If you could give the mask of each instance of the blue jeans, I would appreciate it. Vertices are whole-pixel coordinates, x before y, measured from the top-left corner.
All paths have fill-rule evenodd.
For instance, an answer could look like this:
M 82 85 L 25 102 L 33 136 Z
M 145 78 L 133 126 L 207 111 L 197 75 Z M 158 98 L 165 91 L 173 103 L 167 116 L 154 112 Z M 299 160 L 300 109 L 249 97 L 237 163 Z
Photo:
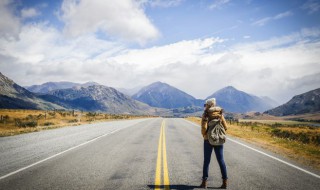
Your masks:
M 207 139 L 204 142 L 204 156 L 203 171 L 203 175 L 202 179 L 205 180 L 208 178 L 209 166 L 211 158 L 212 151 L 214 148 L 215 155 L 220 167 L 220 170 L 222 175 L 222 179 L 228 179 L 227 175 L 227 171 L 223 156 L 223 145 L 217 146 L 212 146 Z

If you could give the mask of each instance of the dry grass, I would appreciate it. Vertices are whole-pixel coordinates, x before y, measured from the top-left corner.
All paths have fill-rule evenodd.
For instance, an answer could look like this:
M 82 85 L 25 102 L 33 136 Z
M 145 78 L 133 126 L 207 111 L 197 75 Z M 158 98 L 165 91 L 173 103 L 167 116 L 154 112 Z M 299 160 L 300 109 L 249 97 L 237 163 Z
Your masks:
M 268 125 L 262 125 L 252 124 L 247 126 L 238 124 L 240 125 L 230 124 L 227 132 L 229 135 L 237 137 L 254 144 L 279 154 L 297 161 L 308 166 L 315 168 L 320 170 L 320 145 L 312 143 L 305 144 L 300 142 L 296 140 L 291 140 L 288 138 L 283 138 L 275 137 L 272 133 L 273 128 Z M 310 138 L 320 134 L 320 128 L 300 127 L 293 127 L 284 125 L 276 128 L 282 131 L 289 131 L 295 134 L 303 133 L 308 134 Z M 191 117 L 187 119 L 196 123 L 200 124 L 201 118 Z
M 0 109 L 0 136 L 10 136 L 25 133 L 31 132 L 68 126 L 75 126 L 95 122 L 109 121 L 113 120 L 126 119 L 132 119 L 146 117 L 148 116 L 119 115 L 108 114 L 89 112 L 58 111 L 31 110 L 20 110 L 4 109 Z
M 263 124 L 277 124 L 275 123 L 286 125 L 310 125 L 314 123 L 310 122 L 304 122 L 288 120 L 284 120 L 280 118 L 278 119 L 268 119 L 264 120 L 256 119 L 239 119 L 240 122 L 257 122 Z

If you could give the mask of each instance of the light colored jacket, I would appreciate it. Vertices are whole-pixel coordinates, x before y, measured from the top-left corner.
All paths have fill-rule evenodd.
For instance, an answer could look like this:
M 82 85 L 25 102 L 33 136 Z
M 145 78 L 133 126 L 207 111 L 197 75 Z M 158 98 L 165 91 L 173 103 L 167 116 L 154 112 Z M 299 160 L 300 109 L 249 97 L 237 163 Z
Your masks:
M 206 108 L 202 116 L 201 125 L 201 132 L 204 139 L 207 140 L 207 128 L 208 122 L 209 122 L 214 119 L 220 119 L 221 123 L 225 130 L 227 130 L 227 124 L 225 119 L 222 113 L 223 111 L 223 109 L 219 107 L 215 106 L 208 108 Z

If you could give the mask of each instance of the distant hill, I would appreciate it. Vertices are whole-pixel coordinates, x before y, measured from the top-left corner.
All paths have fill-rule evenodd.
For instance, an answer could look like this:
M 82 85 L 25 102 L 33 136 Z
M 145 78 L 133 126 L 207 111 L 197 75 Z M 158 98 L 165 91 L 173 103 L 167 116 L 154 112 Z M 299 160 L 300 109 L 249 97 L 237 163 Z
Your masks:
M 252 111 L 257 111 L 262 112 L 269 109 L 273 107 L 271 103 L 269 102 L 275 102 L 268 98 L 260 98 L 256 96 L 252 95 L 249 94 L 239 90 L 231 86 L 229 86 L 219 90 L 206 99 L 215 97 L 217 101 L 217 105 L 218 105 L 225 109 L 227 112 L 244 113 Z
M 81 110 L 86 111 L 97 111 L 113 113 L 134 114 L 151 114 L 155 112 L 155 109 L 147 105 L 137 101 L 113 88 L 100 85 L 93 86 L 83 87 L 78 86 L 73 88 L 56 90 L 48 92 L 48 94 L 44 95 L 40 95 L 40 97 L 48 101 L 53 102 L 62 106 L 69 108 Z
M 189 107 L 175 108 L 171 109 L 172 111 L 172 115 L 175 117 L 181 117 L 196 116 L 201 117 L 203 113 L 203 107 L 193 106 L 187 106 Z
M 113 88 L 100 85 L 95 85 L 98 83 L 89 83 L 81 84 L 65 82 L 59 83 L 57 85 L 53 85 L 53 89 L 57 87 L 61 88 L 65 88 L 69 85 L 76 85 L 72 88 L 53 90 L 49 88 L 52 83 L 47 83 L 41 87 L 48 87 L 41 90 L 51 90 L 45 94 L 36 94 L 27 90 L 13 82 L 12 80 L 0 73 L 0 108 L 13 109 L 74 109 L 86 111 L 97 111 L 121 114 L 151 114 L 166 115 L 170 114 L 170 111 L 163 109 L 155 109 L 141 102 L 137 101 Z
M 94 82 L 88 82 L 83 84 L 70 82 L 65 82 L 66 81 L 62 82 L 50 82 L 44 83 L 40 85 L 35 85 L 24 87 L 31 92 L 37 93 L 44 94 L 48 93 L 49 91 L 61 89 L 66 89 L 78 86 L 86 87 L 94 85 L 99 85 L 98 83 Z
M 203 109 L 203 104 L 204 100 L 197 99 L 190 95 L 174 87 L 162 82 L 155 82 L 143 88 L 131 97 L 120 92 L 114 88 L 108 87 L 92 82 L 82 84 L 67 82 L 51 82 L 40 85 L 35 85 L 28 88 L 32 90 L 38 94 L 29 91 L 13 82 L 13 81 L 0 73 L 0 108 L 19 109 L 74 109 L 86 111 L 98 111 L 112 113 L 145 114 L 171 116 L 180 116 L 196 114 L 200 114 Z M 260 98 L 238 90 L 233 87 L 229 86 L 218 91 L 207 98 L 216 97 L 218 105 L 222 107 L 228 112 L 244 113 L 252 111 L 257 111 L 261 112 L 267 110 L 271 113 L 281 115 L 280 111 L 272 112 L 274 110 L 268 110 L 278 104 L 276 102 L 267 97 Z M 318 95 L 308 96 L 307 97 L 318 101 L 304 101 L 304 106 L 301 106 L 304 111 L 296 111 L 297 113 L 306 112 L 317 110 L 315 107 L 319 108 L 319 101 L 318 103 L 319 94 L 317 90 Z M 290 114 L 288 110 L 283 114 Z
M 64 108 L 60 106 L 46 101 L 42 99 L 37 97 L 36 95 L 31 92 L 20 86 L 10 79 L 1 73 L 0 74 L 0 108 L 17 109 L 62 109 Z
M 320 110 L 320 88 L 298 95 L 294 96 L 291 100 L 284 104 L 280 106 L 270 110 L 266 111 L 265 113 L 276 116 L 282 116 L 293 115 L 311 113 L 319 112 Z
M 137 93 L 132 96 L 133 98 L 137 100 L 145 103 L 153 107 L 166 108 L 178 108 L 192 106 L 201 106 L 203 104 L 203 100 L 200 100 L 196 99 L 190 95 L 176 88 L 165 83 L 159 82 L 155 82 L 143 88 Z

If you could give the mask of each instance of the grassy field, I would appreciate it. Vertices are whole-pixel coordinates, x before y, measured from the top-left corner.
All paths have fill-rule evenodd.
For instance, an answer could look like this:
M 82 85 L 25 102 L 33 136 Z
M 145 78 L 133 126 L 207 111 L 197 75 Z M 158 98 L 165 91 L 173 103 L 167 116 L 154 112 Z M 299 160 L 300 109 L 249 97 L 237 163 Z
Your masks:
M 260 123 L 259 120 L 251 121 L 243 120 L 239 122 L 232 122 L 228 121 L 228 127 L 227 133 L 232 136 L 238 137 L 246 141 L 250 142 L 274 152 L 295 160 L 303 164 L 316 168 L 320 171 L 320 127 L 301 126 L 301 123 L 294 123 L 283 121 L 272 122 L 263 120 Z M 187 118 L 187 119 L 196 123 L 200 124 L 202 118 L 193 117 Z
M 33 110 L 20 110 L 4 109 L 0 109 L 0 136 L 8 136 L 37 131 L 67 126 L 73 126 L 95 122 L 99 122 L 106 121 L 124 119 L 132 119 L 146 117 L 148 116 L 119 115 L 107 114 L 91 112 L 62 111 L 55 111 Z
M 300 126 L 298 125 L 305 126 L 310 126 L 314 124 L 313 122 L 305 122 L 289 120 L 266 120 L 250 119 L 239 119 L 239 121 L 243 123 L 246 122 L 250 122 L 254 123 L 255 122 L 263 124 L 275 124 L 288 125 L 292 126 L 293 125 Z

